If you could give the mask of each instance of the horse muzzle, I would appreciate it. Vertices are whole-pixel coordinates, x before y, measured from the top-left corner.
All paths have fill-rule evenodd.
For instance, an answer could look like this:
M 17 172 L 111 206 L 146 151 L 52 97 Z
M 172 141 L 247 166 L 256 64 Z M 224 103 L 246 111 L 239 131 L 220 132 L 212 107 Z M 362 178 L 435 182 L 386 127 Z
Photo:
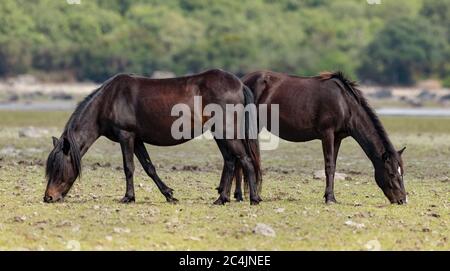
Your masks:
M 396 199 L 390 199 L 390 203 L 392 204 L 396 204 L 400 205 L 407 204 L 408 202 L 408 198 L 406 197 L 402 198 Z
M 50 203 L 59 202 L 63 201 L 63 197 L 62 195 L 55 197 L 49 195 L 45 195 L 43 199 L 44 202 L 46 203 Z

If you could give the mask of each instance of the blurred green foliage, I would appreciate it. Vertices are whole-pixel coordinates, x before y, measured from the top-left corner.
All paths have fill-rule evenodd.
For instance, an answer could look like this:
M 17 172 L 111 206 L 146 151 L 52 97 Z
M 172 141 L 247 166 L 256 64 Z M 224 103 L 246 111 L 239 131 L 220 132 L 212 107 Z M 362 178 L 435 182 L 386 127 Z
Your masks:
M 212 1 L 202 0 L 80 0 L 80 4 L 70 4 L 65 0 L 1 0 L 0 5 L 0 77 L 24 73 L 48 73 L 69 72 L 78 79 L 101 81 L 118 72 L 129 72 L 147 75 L 156 70 L 168 70 L 180 75 L 217 67 L 241 74 L 258 69 L 265 69 L 305 75 L 312 75 L 324 70 L 342 70 L 351 76 L 364 81 L 385 84 L 411 84 L 423 78 L 436 78 L 450 84 L 450 0 L 381 0 L 381 5 L 369 5 L 366 0 L 344 0 L 340 1 L 324 0 L 255 0 L 241 1 L 219 0 Z

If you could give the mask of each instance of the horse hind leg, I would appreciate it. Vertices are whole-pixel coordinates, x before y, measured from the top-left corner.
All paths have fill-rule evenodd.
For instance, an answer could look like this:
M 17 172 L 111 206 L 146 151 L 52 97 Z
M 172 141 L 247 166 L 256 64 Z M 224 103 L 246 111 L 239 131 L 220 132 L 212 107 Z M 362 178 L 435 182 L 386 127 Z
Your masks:
M 226 192 L 227 198 L 230 198 L 231 190 L 233 181 L 235 182 L 235 186 L 234 197 L 237 202 L 239 202 L 243 201 L 242 184 L 242 177 L 243 179 L 242 172 L 242 168 L 237 160 L 235 162 L 234 169 L 234 173 L 231 181 L 229 185 L 223 188 L 219 186 L 217 189 L 221 193 L 222 189 L 226 189 Z
M 234 171 L 235 183 L 235 187 L 234 198 L 239 202 L 243 201 L 242 186 L 242 168 L 238 162 L 236 162 Z
M 160 178 L 156 172 L 156 170 L 151 160 L 143 142 L 138 140 L 135 145 L 134 151 L 144 170 L 147 174 L 154 182 L 160 191 L 165 197 L 168 202 L 177 202 L 178 200 L 173 197 L 173 190 L 164 183 Z
M 249 187 L 249 197 L 251 205 L 259 204 L 261 200 L 257 192 L 256 173 L 252 160 L 246 150 L 243 140 L 233 139 L 235 140 L 227 140 L 227 146 L 231 152 L 239 162 L 239 164 L 242 168 L 244 173 L 244 178 L 248 181 Z M 228 181 L 231 182 L 231 179 Z
M 224 164 L 223 168 L 219 187 L 217 189 L 219 193 L 219 198 L 213 203 L 217 205 L 222 205 L 230 201 L 230 197 L 231 183 L 233 176 L 234 169 L 235 163 L 235 158 L 230 151 L 227 145 L 225 140 L 221 139 L 216 139 L 216 142 L 222 155 L 224 160 Z
M 234 172 L 236 182 L 234 197 L 238 202 L 243 201 L 243 195 L 249 196 L 249 184 L 247 179 L 243 178 L 243 169 L 239 162 L 236 162 L 235 169 L 235 174 Z M 261 184 L 256 184 L 257 188 L 258 200 L 262 202 L 262 199 L 260 195 L 261 193 Z M 244 187 L 244 191 L 242 191 L 242 184 Z

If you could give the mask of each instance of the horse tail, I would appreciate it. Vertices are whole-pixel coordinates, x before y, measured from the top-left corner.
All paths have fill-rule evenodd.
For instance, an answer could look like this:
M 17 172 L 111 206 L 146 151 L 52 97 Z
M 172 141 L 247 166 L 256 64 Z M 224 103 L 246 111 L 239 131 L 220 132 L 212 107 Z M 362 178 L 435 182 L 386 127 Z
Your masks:
M 245 143 L 247 150 L 251 157 L 255 171 L 256 177 L 256 184 L 258 195 L 262 190 L 262 177 L 260 157 L 260 152 L 258 136 L 257 118 L 257 114 L 254 95 L 250 88 L 243 84 L 244 102 L 244 106 L 251 105 L 245 113 Z M 248 180 L 244 180 L 245 182 L 245 189 L 248 184 Z M 241 167 L 239 162 L 234 166 Z M 235 174 L 236 179 L 237 177 L 241 174 Z

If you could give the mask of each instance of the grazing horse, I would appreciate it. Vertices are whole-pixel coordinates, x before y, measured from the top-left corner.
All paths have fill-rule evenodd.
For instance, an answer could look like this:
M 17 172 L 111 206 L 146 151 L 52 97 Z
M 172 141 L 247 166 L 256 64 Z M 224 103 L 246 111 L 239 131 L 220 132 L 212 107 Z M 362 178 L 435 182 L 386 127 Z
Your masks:
M 247 75 L 241 79 L 253 92 L 256 105 L 265 104 L 279 104 L 279 131 L 276 135 L 288 141 L 295 142 L 304 142 L 316 139 L 321 139 L 325 164 L 326 186 L 324 197 L 326 203 L 335 203 L 334 186 L 334 178 L 337 156 L 342 139 L 350 136 L 355 139 L 372 163 L 375 171 L 375 180 L 377 184 L 391 203 L 403 204 L 407 202 L 403 179 L 404 170 L 401 156 L 405 148 L 399 151 L 395 150 L 381 122 L 360 91 L 356 83 L 348 80 L 341 72 L 323 73 L 318 76 L 308 77 L 301 77 L 267 71 L 258 71 Z M 235 170 L 236 187 L 235 196 L 236 200 L 242 200 L 241 181 L 241 175 L 238 164 Z M 271 131 L 270 120 L 268 120 L 267 130 Z M 225 189 L 230 193 L 231 183 Z M 269 119 L 272 114 L 268 113 Z M 260 131 L 264 127 L 259 127 Z
M 108 80 L 80 103 L 68 121 L 60 138 L 53 138 L 54 149 L 49 154 L 46 166 L 47 187 L 44 198 L 44 202 L 55 202 L 64 198 L 81 172 L 81 158 L 101 135 L 121 145 L 126 185 L 126 192 L 121 201 L 125 203 L 135 201 L 133 178 L 135 154 L 147 174 L 155 183 L 168 202 L 178 201 L 173 197 L 173 190 L 166 185 L 157 174 L 148 154 L 144 143 L 160 146 L 171 146 L 183 143 L 194 137 L 177 139 L 172 136 L 171 127 L 176 118 L 171 113 L 175 104 L 185 104 L 193 112 L 195 96 L 201 96 L 203 107 L 208 104 L 215 104 L 225 109 L 226 105 L 245 105 L 253 103 L 253 95 L 236 76 L 222 70 L 214 69 L 202 73 L 184 77 L 165 79 L 155 79 L 125 74 L 119 74 Z M 234 165 L 238 159 L 250 184 L 250 204 L 258 204 L 259 200 L 256 190 L 256 181 L 260 175 L 258 139 L 244 139 L 216 137 L 215 140 L 224 158 L 224 166 L 221 183 L 226 182 L 233 177 Z M 191 114 L 189 119 L 192 123 L 199 122 L 203 125 L 210 118 Z M 222 204 L 227 201 L 224 197 L 219 197 L 215 204 Z M 236 131 L 239 127 L 232 127 Z

